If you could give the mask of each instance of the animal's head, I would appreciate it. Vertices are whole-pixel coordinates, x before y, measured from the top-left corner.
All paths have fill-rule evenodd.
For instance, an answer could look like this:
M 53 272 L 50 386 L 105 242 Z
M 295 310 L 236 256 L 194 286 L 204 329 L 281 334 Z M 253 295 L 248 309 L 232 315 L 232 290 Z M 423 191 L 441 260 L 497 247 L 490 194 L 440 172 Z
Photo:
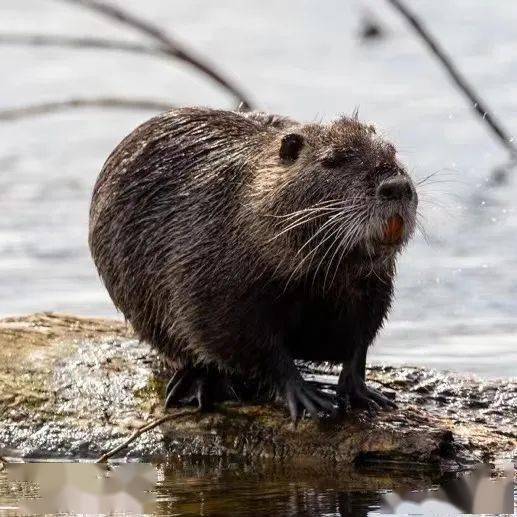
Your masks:
M 319 267 L 336 268 L 341 263 L 360 260 L 369 263 L 380 264 L 395 256 L 408 241 L 415 229 L 418 198 L 414 185 L 403 165 L 398 160 L 395 147 L 378 136 L 373 126 L 362 124 L 355 118 L 343 117 L 329 124 L 294 125 L 283 130 L 268 147 L 267 157 L 253 183 L 255 205 L 268 222 L 265 226 L 266 237 L 282 261 L 294 265 L 303 274 Z

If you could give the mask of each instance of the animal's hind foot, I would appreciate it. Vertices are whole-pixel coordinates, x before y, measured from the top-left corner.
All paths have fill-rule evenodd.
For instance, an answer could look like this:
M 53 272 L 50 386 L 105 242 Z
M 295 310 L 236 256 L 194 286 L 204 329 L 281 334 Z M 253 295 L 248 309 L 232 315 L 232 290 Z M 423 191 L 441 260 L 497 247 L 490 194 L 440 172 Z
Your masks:
M 224 375 L 215 371 L 210 371 L 205 368 L 197 368 L 191 367 L 177 370 L 172 376 L 167 385 L 165 396 L 165 408 L 182 405 L 197 405 L 201 411 L 210 411 L 215 403 L 227 400 L 235 400 L 236 397 L 230 384 Z

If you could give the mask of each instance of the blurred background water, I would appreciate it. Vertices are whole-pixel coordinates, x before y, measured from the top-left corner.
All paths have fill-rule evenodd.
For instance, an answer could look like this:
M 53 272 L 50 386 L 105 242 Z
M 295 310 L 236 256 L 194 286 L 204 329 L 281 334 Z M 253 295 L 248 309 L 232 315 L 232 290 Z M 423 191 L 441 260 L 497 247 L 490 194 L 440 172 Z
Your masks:
M 416 179 L 440 171 L 419 193 L 428 242 L 419 233 L 400 261 L 396 303 L 391 318 L 377 340 L 370 359 L 395 364 L 410 363 L 497 376 L 516 375 L 517 309 L 517 182 L 511 176 L 506 184 L 494 186 L 491 180 L 493 169 L 505 162 L 507 156 L 403 21 L 385 3 L 371 0 L 283 1 L 244 2 L 196 0 L 168 2 L 161 0 L 121 0 L 117 3 L 171 31 L 181 42 L 210 59 L 248 92 L 257 107 L 308 121 L 329 119 L 358 107 L 362 119 L 374 122 L 397 146 Z M 88 109 L 0 124 L 0 316 L 50 310 L 113 317 L 118 316 L 97 276 L 87 248 L 88 205 L 93 184 L 104 160 L 117 143 L 153 112 Z M 165 99 L 177 105 L 206 105 L 233 109 L 234 100 L 186 65 L 153 58 L 113 52 L 0 46 L 0 109 L 75 97 L 119 96 Z M 517 5 L 514 0 L 454 0 L 446 5 L 432 0 L 413 0 L 410 5 L 419 13 L 513 134 L 517 135 Z M 96 36 L 141 41 L 140 36 L 66 3 L 47 0 L 2 0 L 0 7 L 0 32 Z M 357 35 L 367 9 L 387 30 L 386 39 L 364 43 Z

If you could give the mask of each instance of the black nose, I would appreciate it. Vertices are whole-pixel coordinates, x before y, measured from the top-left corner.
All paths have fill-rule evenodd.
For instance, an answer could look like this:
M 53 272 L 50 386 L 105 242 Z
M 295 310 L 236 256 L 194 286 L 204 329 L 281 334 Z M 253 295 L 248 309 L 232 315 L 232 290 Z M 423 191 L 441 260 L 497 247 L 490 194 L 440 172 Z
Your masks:
M 378 186 L 377 193 L 379 197 L 385 200 L 411 200 L 413 196 L 413 189 L 409 179 L 402 177 L 398 177 L 385 180 Z

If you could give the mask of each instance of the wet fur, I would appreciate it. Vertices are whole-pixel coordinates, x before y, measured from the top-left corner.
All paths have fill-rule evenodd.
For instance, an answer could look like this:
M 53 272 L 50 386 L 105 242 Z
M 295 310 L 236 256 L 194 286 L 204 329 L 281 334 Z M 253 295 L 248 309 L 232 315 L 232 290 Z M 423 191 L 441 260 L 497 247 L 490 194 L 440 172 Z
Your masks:
M 375 190 L 381 179 L 405 173 L 395 158 L 395 149 L 376 136 L 374 129 L 346 116 L 330 124 L 301 124 L 284 117 L 259 113 L 246 114 L 189 107 L 165 113 L 140 126 L 117 147 L 107 161 L 95 186 L 91 209 L 89 242 L 95 263 L 113 301 L 142 339 L 151 343 L 175 365 L 205 365 L 281 389 L 291 370 L 291 359 L 319 362 L 343 363 L 365 353 L 386 318 L 392 300 L 396 253 L 401 249 L 379 246 L 387 216 L 401 211 L 407 221 L 403 245 L 413 232 L 413 205 L 384 205 L 375 198 Z M 278 157 L 283 137 L 292 132 L 303 136 L 303 146 L 293 162 Z M 332 200 L 343 201 L 342 208 L 324 212 Z M 321 205 L 318 219 L 310 220 L 319 213 L 309 209 Z

